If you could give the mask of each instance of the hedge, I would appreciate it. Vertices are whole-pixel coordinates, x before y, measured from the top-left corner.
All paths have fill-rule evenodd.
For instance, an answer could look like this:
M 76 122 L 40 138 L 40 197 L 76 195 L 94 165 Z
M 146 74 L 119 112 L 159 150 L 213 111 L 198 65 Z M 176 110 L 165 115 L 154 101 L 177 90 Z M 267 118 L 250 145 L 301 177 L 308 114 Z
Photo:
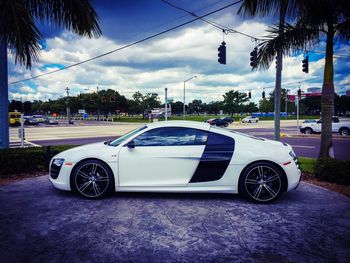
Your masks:
M 63 145 L 59 146 L 36 147 L 26 148 L 13 148 L 2 150 L 0 150 L 0 175 L 5 177 L 9 175 L 38 171 L 48 171 L 48 166 L 50 161 L 53 156 L 60 152 L 68 149 L 74 147 L 70 145 Z
M 315 177 L 326 181 L 333 182 L 345 185 L 350 185 L 350 161 L 343 161 L 335 159 L 327 158 L 321 158 L 317 160 L 314 170 Z

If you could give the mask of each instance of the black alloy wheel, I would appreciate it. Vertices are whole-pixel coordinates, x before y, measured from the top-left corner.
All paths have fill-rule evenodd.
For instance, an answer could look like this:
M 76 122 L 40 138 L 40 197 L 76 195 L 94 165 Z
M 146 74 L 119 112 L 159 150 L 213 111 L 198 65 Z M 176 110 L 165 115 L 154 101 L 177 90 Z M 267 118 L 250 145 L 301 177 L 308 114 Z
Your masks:
M 341 128 L 339 132 L 341 134 L 339 135 L 346 136 L 350 134 L 350 129 L 346 128 Z
M 265 162 L 258 162 L 250 165 L 246 168 L 240 178 L 239 183 L 239 193 L 241 193 L 251 200 L 257 203 L 267 203 L 272 202 L 279 198 L 284 188 L 285 180 L 285 176 L 282 172 L 280 168 L 275 165 L 271 163 Z
M 104 162 L 97 160 L 86 160 L 79 164 L 74 170 L 71 177 L 71 187 L 74 191 L 87 198 L 94 199 L 103 197 L 112 192 L 114 185 L 114 179 L 113 174 L 110 168 Z
M 314 131 L 310 128 L 305 128 L 304 133 L 307 134 L 312 134 L 313 132 Z

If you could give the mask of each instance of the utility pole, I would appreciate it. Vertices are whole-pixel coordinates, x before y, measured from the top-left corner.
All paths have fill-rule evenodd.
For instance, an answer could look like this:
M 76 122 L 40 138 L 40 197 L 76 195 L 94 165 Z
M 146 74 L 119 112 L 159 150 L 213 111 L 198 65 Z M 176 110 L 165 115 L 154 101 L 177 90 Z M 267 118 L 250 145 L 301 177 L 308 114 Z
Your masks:
M 167 103 L 167 88 L 165 88 L 165 121 L 167 121 L 167 116 L 168 118 L 167 114 L 168 116 Z
M 100 118 L 100 101 L 99 97 L 100 99 L 98 92 L 99 92 L 99 88 L 97 85 L 96 89 L 97 93 L 97 103 L 98 101 L 97 106 L 97 119 L 99 122 Z
M 288 117 L 287 111 L 288 109 L 288 89 L 286 89 L 285 96 L 285 105 L 286 119 L 287 121 Z
M 69 87 L 67 87 L 65 88 L 66 92 L 66 111 L 69 124 L 70 122 L 70 115 L 69 100 L 69 89 L 70 91 Z

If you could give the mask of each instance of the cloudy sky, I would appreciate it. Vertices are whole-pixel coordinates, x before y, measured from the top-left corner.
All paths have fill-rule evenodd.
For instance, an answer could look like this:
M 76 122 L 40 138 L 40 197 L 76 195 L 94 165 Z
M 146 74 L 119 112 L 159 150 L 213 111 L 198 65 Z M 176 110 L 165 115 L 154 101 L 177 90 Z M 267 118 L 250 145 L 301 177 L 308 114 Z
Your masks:
M 168 96 L 176 101 L 182 101 L 184 81 L 196 75 L 198 77 L 186 83 L 186 101 L 197 99 L 207 102 L 223 99 L 222 95 L 232 89 L 247 92 L 251 89 L 253 101 L 258 102 L 264 87 L 269 94 L 273 89 L 275 78 L 275 65 L 271 66 L 270 70 L 262 72 L 252 72 L 250 65 L 250 53 L 256 44 L 250 38 L 236 33 L 223 34 L 221 30 L 202 21 L 197 21 L 157 37 L 84 64 L 28 81 L 9 85 L 9 99 L 38 100 L 55 99 L 65 95 L 65 88 L 69 87 L 72 95 L 89 92 L 99 89 L 113 89 L 129 98 L 137 91 L 144 93 L 156 92 L 164 102 L 164 88 L 168 88 Z M 159 0 L 138 0 L 96 1 L 92 2 L 100 18 L 100 24 L 103 35 L 96 39 L 83 38 L 66 31 L 46 25 L 39 25 L 44 37 L 39 61 L 34 64 L 31 70 L 26 70 L 24 66 L 14 65 L 14 57 L 9 53 L 9 83 L 13 82 L 62 68 L 132 43 L 193 19 L 194 17 Z M 300 82 L 302 90 L 312 87 L 321 87 L 324 67 L 324 56 L 325 46 L 322 42 L 312 50 L 320 53 L 310 53 L 309 74 L 302 73 L 302 61 L 304 55 L 300 52 L 284 59 L 282 77 L 282 83 Z M 205 18 L 225 26 L 259 38 L 266 35 L 266 30 L 274 19 L 243 19 L 236 14 L 240 5 L 235 5 Z M 232 0 L 168 0 L 177 5 L 200 16 L 232 3 Z M 341 94 L 350 89 L 350 58 L 335 58 L 335 79 L 336 91 Z M 227 48 L 227 65 L 222 65 L 217 62 L 217 49 L 224 38 Z M 350 52 L 350 45 L 335 45 L 335 54 L 349 56 Z M 284 86 L 295 93 L 300 84 Z

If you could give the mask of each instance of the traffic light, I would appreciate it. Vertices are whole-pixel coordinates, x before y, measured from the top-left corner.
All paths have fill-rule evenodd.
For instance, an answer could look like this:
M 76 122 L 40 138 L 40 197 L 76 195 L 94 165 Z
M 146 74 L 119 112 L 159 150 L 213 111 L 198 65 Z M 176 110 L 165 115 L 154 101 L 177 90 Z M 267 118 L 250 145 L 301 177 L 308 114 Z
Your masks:
M 301 97 L 301 89 L 299 88 L 297 93 L 298 93 L 299 100 Z
M 102 98 L 102 102 L 106 102 L 106 97 L 104 96 L 102 96 L 101 100 Z
M 218 62 L 221 64 L 226 64 L 226 45 L 225 47 L 226 43 L 224 42 L 222 42 L 218 49 Z
M 265 90 L 263 90 L 262 94 L 262 98 L 265 99 Z
M 309 58 L 307 55 L 306 57 L 303 61 L 302 59 L 302 71 L 306 73 L 310 72 L 309 71 Z
M 115 102 L 115 96 L 113 95 L 114 96 L 110 96 L 110 102 Z
M 251 91 L 249 91 L 248 94 L 248 98 L 251 99 Z
M 255 47 L 253 51 L 250 54 L 251 58 L 250 56 L 250 65 L 253 69 L 256 68 L 257 68 L 257 47 Z

